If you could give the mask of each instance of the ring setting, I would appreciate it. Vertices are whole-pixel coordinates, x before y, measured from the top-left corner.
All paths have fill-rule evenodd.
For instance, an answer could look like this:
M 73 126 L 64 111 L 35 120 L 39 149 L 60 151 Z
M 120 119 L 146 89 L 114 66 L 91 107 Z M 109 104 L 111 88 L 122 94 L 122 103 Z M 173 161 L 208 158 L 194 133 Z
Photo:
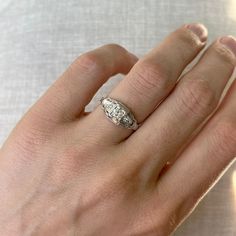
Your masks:
M 135 130 L 139 127 L 138 126 L 137 122 L 129 108 L 121 102 L 115 99 L 108 97 L 104 97 L 100 99 L 100 100 L 102 107 L 107 118 L 111 121 L 116 125 L 118 125 L 128 129 L 131 129 Z

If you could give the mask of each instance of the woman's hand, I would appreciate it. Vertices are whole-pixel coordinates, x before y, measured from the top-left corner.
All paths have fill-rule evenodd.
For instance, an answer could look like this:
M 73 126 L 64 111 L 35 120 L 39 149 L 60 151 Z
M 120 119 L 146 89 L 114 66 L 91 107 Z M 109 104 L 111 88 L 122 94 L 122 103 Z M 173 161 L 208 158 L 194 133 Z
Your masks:
M 174 231 L 179 224 L 191 211 L 203 195 L 227 166 L 232 162 L 236 154 L 236 83 L 234 82 L 217 111 L 216 109 L 225 87 L 234 69 L 236 54 L 236 41 L 231 37 L 224 37 L 215 41 L 206 51 L 196 65 L 178 80 L 185 67 L 196 57 L 206 44 L 207 30 L 199 24 L 184 25 L 168 36 L 161 44 L 139 60 L 119 45 L 107 45 L 80 56 L 23 118 L 14 130 L 0 151 L 0 236 L 33 235 L 53 236 L 62 235 L 97 235 L 101 236 L 152 235 L 167 235 Z M 136 131 L 117 126 L 107 119 L 100 105 L 92 113 L 85 113 L 84 109 L 101 85 L 113 75 L 119 73 L 128 74 L 109 95 L 127 105 L 133 112 L 138 122 L 142 124 Z

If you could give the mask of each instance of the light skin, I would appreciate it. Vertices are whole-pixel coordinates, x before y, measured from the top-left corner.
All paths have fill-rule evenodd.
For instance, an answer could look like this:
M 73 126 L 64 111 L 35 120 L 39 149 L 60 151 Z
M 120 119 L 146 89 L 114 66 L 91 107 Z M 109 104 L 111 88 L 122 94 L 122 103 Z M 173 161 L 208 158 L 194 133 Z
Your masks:
M 0 235 L 14 236 L 23 235 L 63 236 L 72 235 L 85 236 L 89 235 L 135 236 L 148 235 L 163 236 L 171 234 L 191 212 L 203 196 L 228 166 L 234 161 L 236 154 L 236 82 L 232 83 L 229 90 L 223 92 L 235 68 L 236 58 L 236 40 L 231 36 L 224 36 L 215 40 L 206 50 L 194 67 L 182 74 L 187 65 L 205 48 L 207 37 L 207 30 L 202 24 L 187 24 L 173 32 L 162 42 L 140 59 L 118 45 L 107 45 L 86 53 L 79 57 L 27 113 L 18 124 L 0 150 Z M 134 131 L 115 125 L 105 117 L 100 105 L 90 113 L 84 113 L 85 107 L 91 100 L 96 92 L 109 78 L 118 73 L 126 74 L 125 78 L 108 95 L 122 102 L 130 108 L 140 125 L 139 129 Z

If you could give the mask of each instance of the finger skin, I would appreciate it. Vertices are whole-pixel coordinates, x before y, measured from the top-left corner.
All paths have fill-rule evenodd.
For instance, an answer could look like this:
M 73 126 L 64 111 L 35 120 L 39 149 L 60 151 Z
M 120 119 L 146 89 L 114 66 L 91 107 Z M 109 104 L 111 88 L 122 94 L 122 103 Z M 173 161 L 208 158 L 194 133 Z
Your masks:
M 235 111 L 236 107 L 236 80 L 231 87 L 229 92 L 224 99 L 220 107 L 214 116 L 208 122 L 205 127 L 176 161 L 172 167 L 158 180 L 158 194 L 160 198 L 165 199 L 166 208 L 171 212 L 175 212 L 178 217 L 177 221 L 179 222 L 190 212 L 209 189 L 219 178 L 236 159 L 236 115 Z M 176 196 L 173 198 L 170 196 Z
M 186 25 L 178 29 L 167 37 L 161 44 L 152 50 L 134 66 L 130 72 L 109 95 L 113 98 L 117 99 L 127 105 L 134 114 L 136 119 L 139 123 L 144 121 L 154 110 L 158 104 L 173 88 L 177 80 L 185 68 L 197 55 L 206 44 L 207 30 L 202 26 L 198 24 L 196 25 L 202 28 L 202 38 L 197 37 L 193 32 L 189 30 L 188 25 Z M 132 132 L 132 131 L 113 124 L 104 117 L 103 111 L 98 107 L 93 113 L 91 118 L 94 120 L 98 120 L 105 137 L 111 137 L 111 142 L 120 142 L 129 136 Z
M 112 76 L 118 73 L 126 74 L 138 60 L 136 56 L 135 56 L 119 45 L 109 44 L 86 53 L 77 58 L 59 79 L 52 85 L 46 93 L 39 101 L 33 109 L 36 113 L 39 116 L 58 122 L 68 121 L 76 119 L 84 110 L 84 108 L 90 101 L 99 88 Z
M 126 141 L 128 146 L 132 146 L 137 152 L 137 159 L 147 156 L 152 156 L 148 162 L 151 172 L 150 178 L 155 180 L 166 162 L 178 155 L 180 150 L 186 143 L 204 121 L 210 116 L 217 106 L 225 87 L 233 72 L 235 63 L 235 56 L 217 40 L 205 53 L 204 55 L 192 70 L 189 71 L 180 81 L 173 92 L 169 96 L 139 129 L 132 137 Z M 138 146 L 141 142 L 142 146 Z

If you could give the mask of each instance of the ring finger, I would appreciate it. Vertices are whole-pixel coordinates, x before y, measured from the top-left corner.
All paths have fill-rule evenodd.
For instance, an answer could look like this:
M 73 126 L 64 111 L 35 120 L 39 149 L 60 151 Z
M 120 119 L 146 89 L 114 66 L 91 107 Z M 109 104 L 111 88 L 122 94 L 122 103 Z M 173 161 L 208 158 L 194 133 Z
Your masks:
M 191 25 L 185 25 L 168 36 L 161 45 L 155 48 L 150 52 L 134 66 L 130 72 L 109 95 L 111 97 L 117 99 L 127 105 L 132 111 L 139 124 L 143 122 L 154 110 L 159 103 L 166 97 L 173 87 L 186 66 L 192 61 L 205 45 L 207 36 L 207 31 L 205 27 L 200 24 L 193 24 Z M 132 131 L 119 126 L 116 126 L 106 119 L 100 106 L 91 113 L 88 119 L 90 123 L 97 119 L 99 123 L 96 122 L 96 128 L 101 130 L 100 134 L 106 141 L 108 136 L 110 142 L 115 143 L 122 141 L 130 135 Z

